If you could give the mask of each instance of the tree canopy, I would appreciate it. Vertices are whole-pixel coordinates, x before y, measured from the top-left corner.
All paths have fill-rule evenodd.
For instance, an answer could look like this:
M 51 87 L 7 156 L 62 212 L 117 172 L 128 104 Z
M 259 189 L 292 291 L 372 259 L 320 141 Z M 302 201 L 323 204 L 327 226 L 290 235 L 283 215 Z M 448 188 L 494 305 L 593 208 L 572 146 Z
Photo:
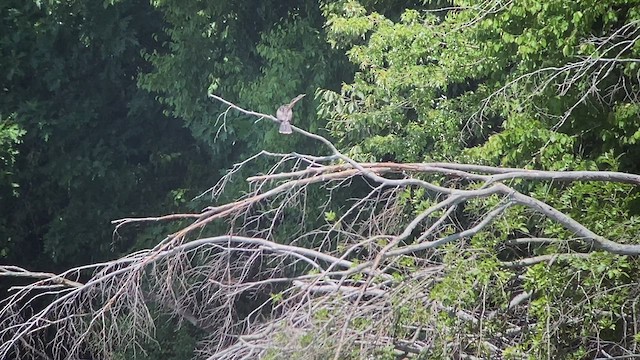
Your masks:
M 423 358 L 587 359 L 639 356 L 638 284 L 640 276 L 640 99 L 640 4 L 637 0 L 521 1 L 490 0 L 412 1 L 385 0 L 289 1 L 11 1 L 0 3 L 0 89 L 0 264 L 4 292 L 0 313 L 0 357 L 41 358 L 180 358 L 189 355 L 204 358 Z M 279 134 L 275 110 L 299 94 L 307 94 L 293 109 L 293 135 Z

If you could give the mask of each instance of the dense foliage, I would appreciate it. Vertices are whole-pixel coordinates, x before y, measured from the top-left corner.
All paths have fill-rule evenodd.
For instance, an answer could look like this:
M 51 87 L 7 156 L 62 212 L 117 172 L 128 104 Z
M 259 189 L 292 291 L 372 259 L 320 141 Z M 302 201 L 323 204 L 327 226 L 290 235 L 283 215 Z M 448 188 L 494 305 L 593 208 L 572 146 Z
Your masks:
M 213 102 L 206 96 L 208 91 L 221 95 L 232 101 L 246 104 L 256 111 L 271 113 L 281 104 L 286 103 L 299 93 L 313 94 L 318 87 L 337 87 L 346 74 L 344 69 L 349 69 L 340 53 L 331 49 L 322 33 L 323 17 L 316 1 L 260 1 L 208 2 L 190 0 L 186 1 L 159 1 L 155 3 L 168 25 L 164 30 L 169 39 L 163 48 L 148 52 L 145 56 L 155 68 L 140 77 L 141 88 L 158 93 L 160 102 L 169 106 L 170 113 L 185 120 L 194 137 L 209 144 L 215 153 L 237 158 L 263 149 L 266 144 L 277 147 L 286 146 L 282 137 L 277 135 L 271 123 L 242 120 L 242 116 L 232 112 L 223 118 L 217 116 L 226 109 L 224 105 Z M 312 95 L 296 106 L 296 123 L 315 132 L 325 125 L 315 115 Z
M 347 1 L 326 7 L 331 43 L 346 50 L 349 58 L 359 66 L 354 82 L 343 85 L 340 92 L 324 91 L 321 112 L 331 117 L 331 130 L 358 159 L 409 161 L 449 160 L 545 170 L 614 170 L 638 172 L 640 114 L 638 72 L 640 49 L 638 40 L 640 12 L 637 1 L 549 1 L 498 2 L 455 1 L 450 11 L 436 11 L 430 4 L 408 8 L 399 14 L 374 2 Z M 533 294 L 529 314 L 539 325 L 521 338 L 521 343 L 512 349 L 512 355 L 528 353 L 534 358 L 593 357 L 596 350 L 583 339 L 602 334 L 602 340 L 636 346 L 633 332 L 624 331 L 626 308 L 633 308 L 638 295 L 635 289 L 639 264 L 636 259 L 596 253 L 590 258 L 550 264 L 545 262 L 515 271 L 497 266 L 502 261 L 566 251 L 566 244 L 549 241 L 512 246 L 508 241 L 520 238 L 562 239 L 572 236 L 524 212 L 512 213 L 481 236 L 475 236 L 466 249 L 451 251 L 457 255 L 445 257 L 450 276 L 434 290 L 435 297 L 457 308 L 474 310 L 481 299 L 504 306 L 522 289 Z M 640 228 L 638 187 L 607 184 L 578 183 L 568 187 L 543 185 L 521 188 L 585 223 L 610 238 L 635 244 Z M 487 337 L 506 331 L 504 319 L 488 326 Z M 476 333 L 478 328 L 457 329 L 443 337 L 443 345 L 452 340 L 456 331 Z M 472 204 L 480 215 L 488 208 L 486 203 Z M 424 194 L 410 200 L 423 207 Z M 586 251 L 573 247 L 570 251 Z
M 143 49 L 156 46 L 152 36 L 162 28 L 161 17 L 145 2 L 124 2 L 105 7 L 101 2 L 62 2 L 40 3 L 12 1 L 2 3 L 2 95 L 0 110 L 3 120 L 3 134 L 21 142 L 10 149 L 9 168 L 2 173 L 10 175 L 9 181 L 3 183 L 0 246 L 6 253 L 8 261 L 43 268 L 95 261 L 127 249 L 133 240 L 124 234 L 112 237 L 111 219 L 124 216 L 165 210 L 185 201 L 198 190 L 191 187 L 206 175 L 198 172 L 210 160 L 176 120 L 162 115 L 162 109 L 149 94 L 137 87 L 136 80 L 140 71 L 149 67 L 139 53 Z M 152 15 L 145 21 L 135 20 L 148 14 Z
M 295 126 L 332 137 L 344 152 L 356 160 L 405 162 L 448 161 L 545 170 L 605 170 L 640 173 L 640 2 L 636 0 L 414 1 L 390 0 L 286 1 L 205 1 L 201 0 L 35 1 L 7 0 L 0 5 L 0 261 L 44 270 L 97 261 L 158 242 L 166 228 L 112 234 L 111 219 L 201 209 L 208 199 L 189 203 L 233 164 L 261 150 L 311 153 L 316 144 L 302 137 L 281 137 L 272 122 L 252 119 L 206 97 L 209 91 L 256 111 L 270 114 L 300 92 L 308 95 L 296 106 Z M 637 258 L 590 251 L 589 245 L 567 245 L 571 233 L 522 209 L 513 211 L 477 236 L 438 253 L 447 275 L 429 294 L 452 309 L 473 312 L 481 305 L 504 310 L 518 293 L 529 293 L 528 311 L 505 315 L 482 325 L 464 323 L 451 314 L 438 316 L 443 330 L 437 344 L 424 358 L 449 358 L 454 355 L 448 345 L 464 333 L 497 338 L 516 323 L 522 331 L 504 356 L 540 358 L 592 358 L 596 350 L 590 338 L 596 336 L 610 354 L 620 353 L 616 346 L 637 350 L 638 336 L 624 324 L 637 309 L 640 263 Z M 529 184 L 513 184 L 520 192 L 532 194 L 611 239 L 623 243 L 637 243 L 640 230 L 640 192 L 637 186 L 613 183 Z M 278 231 L 284 243 L 300 231 L 301 219 L 314 219 L 304 224 L 306 231 L 335 220 L 343 204 L 338 202 L 305 218 L 293 211 Z M 402 197 L 406 214 L 416 214 L 434 202 L 432 194 L 408 190 Z M 397 309 L 398 323 L 415 324 L 427 318 L 420 304 L 406 303 Z M 557 253 L 592 255 L 561 258 L 524 266 L 506 266 L 524 258 Z M 464 204 L 477 218 L 496 204 L 497 198 Z M 192 334 L 183 330 L 175 348 L 193 347 Z M 312 191 L 307 200 L 318 207 L 326 200 Z M 234 197 L 246 188 L 234 183 L 226 196 Z M 367 184 L 354 183 L 345 193 L 363 192 Z M 481 358 L 490 355 L 480 345 L 469 344 Z M 470 225 L 477 219 L 466 214 L 455 221 Z M 444 185 L 456 187 L 455 179 L 438 179 Z M 406 263 L 404 271 L 417 271 L 415 264 Z M 517 242 L 522 238 L 536 238 L 538 242 Z

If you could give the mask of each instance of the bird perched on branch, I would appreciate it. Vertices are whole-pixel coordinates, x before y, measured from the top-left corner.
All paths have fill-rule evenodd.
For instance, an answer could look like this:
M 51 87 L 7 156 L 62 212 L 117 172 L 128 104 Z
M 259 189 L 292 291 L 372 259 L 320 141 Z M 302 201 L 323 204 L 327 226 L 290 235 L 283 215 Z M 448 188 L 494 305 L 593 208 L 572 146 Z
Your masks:
M 305 96 L 305 94 L 301 94 L 296 97 L 288 104 L 283 105 L 278 108 L 276 115 L 277 118 L 280 122 L 279 133 L 284 134 L 292 134 L 291 122 L 292 124 L 293 115 L 292 108 L 295 104 L 297 102 Z

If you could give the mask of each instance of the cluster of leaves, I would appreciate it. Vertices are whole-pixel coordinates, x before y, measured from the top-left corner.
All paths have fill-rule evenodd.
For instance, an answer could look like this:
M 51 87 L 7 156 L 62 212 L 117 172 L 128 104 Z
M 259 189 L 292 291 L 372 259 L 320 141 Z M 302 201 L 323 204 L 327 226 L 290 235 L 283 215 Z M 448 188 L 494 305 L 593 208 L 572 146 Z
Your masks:
M 330 42 L 335 48 L 345 49 L 349 59 L 359 67 L 353 80 L 338 91 L 322 90 L 319 114 L 329 117 L 331 134 L 358 160 L 428 161 L 448 160 L 547 170 L 606 170 L 638 172 L 640 114 L 637 101 L 640 17 L 636 1 L 576 1 L 569 3 L 559 0 L 506 2 L 498 1 L 454 1 L 445 8 L 436 2 L 407 5 L 404 1 L 368 1 L 344 0 L 325 5 Z M 540 325 L 557 322 L 557 333 L 544 326 L 529 331 L 512 354 L 531 353 L 534 358 L 562 356 L 575 351 L 591 351 L 582 339 L 595 333 L 612 342 L 633 343 L 630 332 L 620 328 L 627 309 L 638 295 L 628 290 L 637 282 L 637 260 L 595 253 L 589 258 L 566 262 L 542 263 L 520 271 L 495 266 L 502 261 L 560 252 L 589 252 L 589 248 L 549 244 L 512 247 L 508 239 L 534 237 L 570 239 L 572 235 L 527 213 L 513 211 L 490 230 L 473 238 L 462 254 L 444 258 L 450 273 L 434 291 L 432 296 L 457 308 L 473 310 L 481 298 L 500 307 L 524 288 L 534 294 L 530 314 Z M 528 185 L 520 188 L 590 226 L 598 233 L 618 241 L 636 243 L 639 228 L 638 191 L 626 185 L 580 183 L 569 186 L 554 184 Z M 480 215 L 492 206 L 491 202 L 466 206 Z M 606 310 L 609 317 L 584 315 Z M 415 194 L 414 204 L 424 200 L 425 194 Z M 460 220 L 473 223 L 473 217 Z M 566 325 L 577 320 L 581 325 Z
M 21 137 L 26 133 L 19 126 L 12 121 L 12 116 L 9 116 L 4 119 L 0 119 L 0 164 L 2 165 L 2 169 L 0 173 L 0 187 L 9 188 L 12 195 L 15 195 L 15 188 L 17 184 L 11 181 L 11 177 L 12 173 L 11 169 L 15 162 L 16 157 L 18 154 L 16 147 L 21 141 Z M 7 197 L 9 195 L 5 193 L 1 198 Z
M 47 268 L 95 261 L 127 249 L 134 239 L 125 237 L 112 242 L 112 219 L 137 213 L 153 212 L 185 201 L 189 196 L 182 191 L 203 177 L 197 173 L 207 159 L 178 121 L 162 115 L 162 109 L 149 94 L 137 88 L 136 78 L 140 70 L 148 66 L 140 55 L 140 49 L 155 46 L 152 36 L 161 29 L 161 18 L 149 5 L 142 2 L 124 2 L 112 5 L 78 1 L 64 2 L 9 1 L 2 4 L 2 51 L 0 62 L 4 71 L 0 84 L 3 90 L 0 107 L 2 146 L 20 141 L 4 158 L 9 170 L 3 170 L 3 178 L 11 173 L 10 192 L 2 190 L 0 242 L 7 252 L 5 261 Z M 133 18 L 146 16 L 148 21 L 138 22 Z
M 279 105 L 287 103 L 299 93 L 313 94 L 318 87 L 337 87 L 345 74 L 346 61 L 326 43 L 322 28 L 324 19 L 315 1 L 237 1 L 224 3 L 191 0 L 187 1 L 159 1 L 153 3 L 162 13 L 167 24 L 165 31 L 168 38 L 163 47 L 145 55 L 154 69 L 140 78 L 140 87 L 159 94 L 158 98 L 161 103 L 168 105 L 171 114 L 183 119 L 195 138 L 207 143 L 215 153 L 238 159 L 262 150 L 265 144 L 270 144 L 272 148 L 292 149 L 301 139 L 285 139 L 278 135 L 273 124 L 261 121 L 253 123 L 235 112 L 217 117 L 226 110 L 225 105 L 207 99 L 207 90 L 233 102 L 240 103 L 253 110 L 273 114 Z M 325 125 L 316 117 L 311 95 L 296 105 L 294 122 L 304 128 L 316 130 Z

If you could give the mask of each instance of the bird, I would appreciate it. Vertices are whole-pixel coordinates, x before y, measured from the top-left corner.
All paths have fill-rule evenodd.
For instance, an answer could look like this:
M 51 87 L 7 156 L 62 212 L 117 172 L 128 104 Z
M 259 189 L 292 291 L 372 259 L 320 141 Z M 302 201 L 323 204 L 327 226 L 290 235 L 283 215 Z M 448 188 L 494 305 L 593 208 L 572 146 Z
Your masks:
M 292 108 L 295 104 L 307 94 L 301 94 L 292 99 L 289 104 L 286 104 L 279 107 L 276 114 L 276 118 L 280 121 L 279 133 L 284 134 L 292 134 L 292 129 L 291 124 L 293 119 L 293 115 Z

